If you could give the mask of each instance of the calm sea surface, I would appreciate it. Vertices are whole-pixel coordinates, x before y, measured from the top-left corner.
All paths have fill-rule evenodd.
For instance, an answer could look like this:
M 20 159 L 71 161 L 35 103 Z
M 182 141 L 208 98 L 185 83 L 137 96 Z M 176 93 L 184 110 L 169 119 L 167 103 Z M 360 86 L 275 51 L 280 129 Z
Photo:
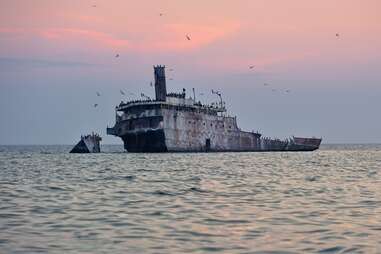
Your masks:
M 103 154 L 69 155 L 70 146 L 0 146 L 0 253 L 239 253 L 381 253 L 381 145 L 340 145 L 336 146 L 323 146 L 320 151 L 305 153 L 236 153 L 184 154 L 123 154 L 120 146 L 105 146 Z

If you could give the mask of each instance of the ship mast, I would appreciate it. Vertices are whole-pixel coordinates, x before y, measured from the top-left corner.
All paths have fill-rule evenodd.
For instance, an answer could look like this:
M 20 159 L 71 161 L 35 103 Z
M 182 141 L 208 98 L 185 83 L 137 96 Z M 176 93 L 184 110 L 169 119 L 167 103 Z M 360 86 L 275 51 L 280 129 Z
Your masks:
M 222 98 L 222 96 L 221 92 L 217 91 L 218 90 L 214 91 L 212 88 L 212 94 L 216 94 L 219 98 L 220 100 L 219 104 L 219 108 L 218 111 L 221 112 L 226 112 L 225 104 Z

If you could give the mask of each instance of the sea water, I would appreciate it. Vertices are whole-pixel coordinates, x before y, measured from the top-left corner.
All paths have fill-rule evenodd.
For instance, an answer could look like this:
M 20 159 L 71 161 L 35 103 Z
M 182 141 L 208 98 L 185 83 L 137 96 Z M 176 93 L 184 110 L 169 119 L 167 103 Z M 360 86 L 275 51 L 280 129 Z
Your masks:
M 239 253 L 381 253 L 381 145 L 327 145 L 314 152 L 221 153 L 139 154 L 124 153 L 121 146 L 104 146 L 101 154 L 69 154 L 70 146 L 0 146 L 0 253 Z

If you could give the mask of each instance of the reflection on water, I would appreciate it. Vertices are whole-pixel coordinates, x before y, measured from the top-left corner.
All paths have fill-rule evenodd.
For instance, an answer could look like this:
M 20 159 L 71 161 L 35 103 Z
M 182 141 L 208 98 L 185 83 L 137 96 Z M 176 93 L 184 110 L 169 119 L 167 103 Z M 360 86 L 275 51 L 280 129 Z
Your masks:
M 326 146 L 317 152 L 307 153 L 231 153 L 191 154 L 139 154 L 117 153 L 122 149 L 118 146 L 103 147 L 108 153 L 83 155 L 67 154 L 71 147 L 61 146 L 0 147 L 0 253 L 56 253 L 211 253 L 376 253 L 381 250 L 381 146 Z

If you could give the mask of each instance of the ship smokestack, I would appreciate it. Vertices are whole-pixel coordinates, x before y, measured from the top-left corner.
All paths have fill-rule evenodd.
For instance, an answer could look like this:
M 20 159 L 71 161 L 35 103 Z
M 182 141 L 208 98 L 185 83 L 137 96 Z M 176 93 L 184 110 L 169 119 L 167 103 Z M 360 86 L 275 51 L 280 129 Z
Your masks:
M 166 86 L 165 67 L 166 66 L 157 65 L 159 66 L 154 66 L 155 85 L 155 90 L 156 100 L 161 101 L 166 101 L 166 93 L 167 95 Z

